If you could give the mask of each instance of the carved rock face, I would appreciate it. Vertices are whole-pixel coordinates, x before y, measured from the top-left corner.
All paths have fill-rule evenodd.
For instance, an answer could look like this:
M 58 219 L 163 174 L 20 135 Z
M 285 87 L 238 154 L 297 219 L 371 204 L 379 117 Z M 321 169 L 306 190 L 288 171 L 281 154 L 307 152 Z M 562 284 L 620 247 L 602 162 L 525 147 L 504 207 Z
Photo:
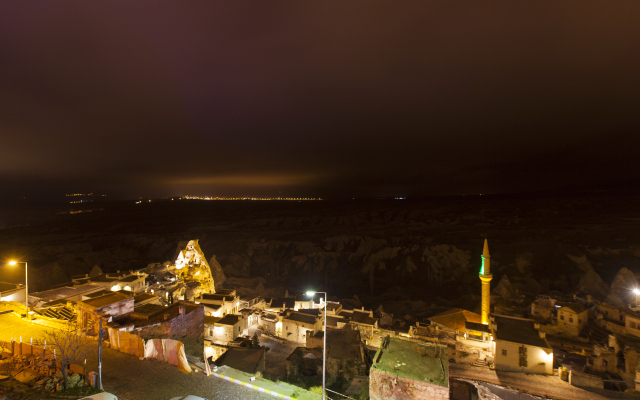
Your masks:
M 196 297 L 203 293 L 215 293 L 215 283 L 210 268 L 196 238 L 188 242 L 186 248 L 180 251 L 175 263 L 175 271 L 179 279 L 183 279 L 190 289 L 190 294 Z M 198 283 L 194 286 L 192 283 Z

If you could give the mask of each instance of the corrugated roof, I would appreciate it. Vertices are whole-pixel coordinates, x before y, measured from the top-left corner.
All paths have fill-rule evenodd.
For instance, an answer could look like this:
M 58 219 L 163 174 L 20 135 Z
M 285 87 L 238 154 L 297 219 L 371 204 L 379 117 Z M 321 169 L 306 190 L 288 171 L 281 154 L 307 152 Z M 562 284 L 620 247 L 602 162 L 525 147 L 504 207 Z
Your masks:
M 10 283 L 0 282 L 0 292 L 11 291 L 15 290 L 20 288 L 20 285 L 12 283 Z
M 102 307 L 128 299 L 133 299 L 132 297 L 118 292 L 113 292 L 113 293 L 95 298 L 93 299 L 87 300 L 80 302 L 97 308 Z

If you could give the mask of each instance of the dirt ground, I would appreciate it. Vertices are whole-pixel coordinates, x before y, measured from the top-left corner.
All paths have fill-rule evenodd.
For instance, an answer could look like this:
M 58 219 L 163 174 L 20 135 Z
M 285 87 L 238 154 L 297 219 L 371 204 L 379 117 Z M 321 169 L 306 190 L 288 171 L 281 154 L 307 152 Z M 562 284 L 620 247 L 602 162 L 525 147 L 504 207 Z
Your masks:
M 265 346 L 269 348 L 265 356 L 265 377 L 274 380 L 276 376 L 281 380 L 285 380 L 286 374 L 285 363 L 286 359 L 297 347 L 304 346 L 303 344 L 284 340 L 280 340 L 264 335 L 260 335 L 260 345 Z M 249 329 L 249 333 L 252 337 L 257 328 L 253 327 Z
M 104 347 L 103 352 L 103 375 L 104 389 L 124 400 L 160 400 L 192 394 L 211 399 L 231 400 L 239 399 L 256 400 L 271 399 L 274 397 L 212 376 L 208 377 L 201 373 L 186 374 L 181 372 L 174 366 L 167 363 L 144 360 Z M 0 340 L 11 340 L 22 335 L 24 341 L 31 337 L 41 338 L 43 328 L 39 325 L 27 322 L 12 314 L 0 315 Z M 87 361 L 88 371 L 98 371 L 97 357 Z

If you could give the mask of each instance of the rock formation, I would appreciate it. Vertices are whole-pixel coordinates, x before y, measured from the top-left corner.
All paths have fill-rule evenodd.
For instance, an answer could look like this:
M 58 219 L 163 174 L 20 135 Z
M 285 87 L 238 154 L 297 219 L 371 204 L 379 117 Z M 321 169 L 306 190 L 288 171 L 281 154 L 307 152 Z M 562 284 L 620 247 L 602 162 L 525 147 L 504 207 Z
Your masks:
M 211 271 L 212 277 L 216 287 L 220 287 L 226 280 L 226 277 L 222 267 L 217 260 L 214 254 L 209 261 L 209 266 Z
M 179 278 L 184 280 L 187 284 L 190 282 L 196 282 L 199 284 L 191 289 L 194 296 L 198 296 L 202 293 L 215 293 L 215 285 L 211 270 L 203 253 L 200 247 L 197 239 L 187 242 L 183 250 L 178 249 L 177 256 L 171 269 Z

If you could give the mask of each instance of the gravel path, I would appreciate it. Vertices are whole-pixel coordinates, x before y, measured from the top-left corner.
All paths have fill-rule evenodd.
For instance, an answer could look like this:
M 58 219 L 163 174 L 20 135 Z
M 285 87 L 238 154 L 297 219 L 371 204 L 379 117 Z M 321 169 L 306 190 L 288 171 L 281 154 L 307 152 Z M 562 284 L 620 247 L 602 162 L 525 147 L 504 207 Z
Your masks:
M 106 348 L 103 351 L 103 375 L 104 389 L 125 400 L 167 400 L 173 397 L 182 396 L 193 394 L 209 399 L 233 400 L 238 399 L 256 400 L 273 399 L 274 397 L 212 376 L 208 377 L 201 373 L 184 374 L 175 367 L 167 363 L 147 361 L 142 361 L 134 357 Z M 28 337 L 41 338 L 43 327 L 35 324 L 26 322 L 12 314 L 0 315 L 0 340 L 9 340 L 13 337 L 23 336 L 23 341 L 28 342 Z M 98 371 L 97 359 L 87 361 L 88 370 Z

